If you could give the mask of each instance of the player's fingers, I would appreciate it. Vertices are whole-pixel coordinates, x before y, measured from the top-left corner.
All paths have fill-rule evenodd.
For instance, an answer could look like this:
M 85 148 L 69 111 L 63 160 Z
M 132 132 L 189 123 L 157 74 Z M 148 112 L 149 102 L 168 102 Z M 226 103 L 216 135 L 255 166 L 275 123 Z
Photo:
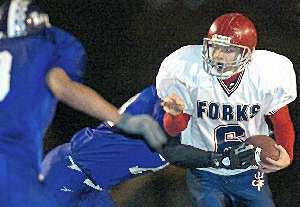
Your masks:
M 280 154 L 282 152 L 286 152 L 285 148 L 284 148 L 280 145 L 275 144 L 274 147 L 280 151 Z
M 184 105 L 183 100 L 179 97 L 174 97 L 174 99 L 173 99 L 177 105 L 179 105 L 183 106 Z
M 266 162 L 261 162 L 260 164 L 262 168 L 271 169 L 277 169 L 279 167 L 277 163 L 275 164 L 268 163 L 270 162 L 268 161 Z
M 164 98 L 164 102 L 166 100 L 173 102 L 179 107 L 184 107 L 184 103 L 182 98 L 174 94 L 170 95 L 172 96 L 168 96 L 165 100 Z
M 271 172 L 275 172 L 283 168 L 282 163 L 277 163 L 276 165 L 272 164 L 270 164 L 262 163 L 262 167 L 265 171 L 269 173 Z
M 168 108 L 171 107 L 171 106 L 174 102 L 173 101 L 169 99 L 166 99 L 161 102 L 161 106 L 164 108 Z
M 175 105 L 175 101 L 169 99 L 165 99 L 161 104 L 162 106 L 166 106 L 169 107 Z
M 279 160 L 282 160 L 282 167 L 288 166 L 289 165 L 291 160 L 290 161 L 290 157 L 289 155 L 285 149 L 285 148 L 280 145 L 275 145 L 275 149 L 276 147 L 279 151 L 280 155 Z
M 280 168 L 279 167 L 271 166 L 264 165 L 263 167 L 261 164 L 260 169 L 261 171 L 267 173 L 275 172 L 279 170 Z
M 281 158 L 277 161 L 270 159 L 271 158 L 266 159 L 268 163 L 269 162 L 272 166 L 273 164 L 274 168 L 278 168 L 276 169 L 278 170 L 282 169 L 290 165 L 290 161 L 289 157 L 287 158 Z
M 161 101 L 161 106 L 165 107 L 169 107 L 171 104 L 171 102 L 167 101 L 163 101 L 162 103 Z
M 272 159 L 268 157 L 266 157 L 266 161 L 267 161 L 269 165 L 273 165 L 278 166 L 280 165 L 280 161 L 277 161 Z
M 271 173 L 276 171 L 274 171 L 269 169 L 263 168 L 259 170 L 264 173 Z
M 168 97 L 170 97 L 175 100 L 178 99 L 176 100 L 181 100 L 180 96 L 179 96 L 174 93 L 173 93 Z
M 179 99 L 178 100 L 177 96 L 171 95 L 173 96 L 169 96 L 165 98 L 164 98 L 163 102 L 170 103 L 176 103 Z
M 170 103 L 163 103 L 162 106 L 164 111 L 173 115 L 173 111 Z

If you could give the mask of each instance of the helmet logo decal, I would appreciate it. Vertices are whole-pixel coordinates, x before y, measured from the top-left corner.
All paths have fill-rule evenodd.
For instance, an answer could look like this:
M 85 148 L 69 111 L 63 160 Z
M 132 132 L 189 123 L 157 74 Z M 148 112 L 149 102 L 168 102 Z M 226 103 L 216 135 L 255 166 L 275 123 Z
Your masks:
M 222 35 L 214 34 L 212 37 L 212 41 L 215 41 L 225 43 L 230 44 L 231 40 L 231 37 L 224 36 Z

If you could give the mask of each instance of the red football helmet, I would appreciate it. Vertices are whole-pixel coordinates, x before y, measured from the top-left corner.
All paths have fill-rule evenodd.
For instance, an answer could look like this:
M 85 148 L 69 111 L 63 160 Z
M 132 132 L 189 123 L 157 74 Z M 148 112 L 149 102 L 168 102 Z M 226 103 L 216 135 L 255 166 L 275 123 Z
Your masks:
M 254 51 L 257 43 L 257 33 L 254 25 L 251 20 L 239 13 L 227 13 L 217 18 L 212 24 L 208 32 L 208 36 L 203 41 L 203 57 L 204 67 L 205 71 L 212 75 L 216 76 L 222 79 L 226 79 L 234 74 L 244 70 L 246 65 L 250 60 L 252 52 Z M 226 58 L 220 58 L 220 50 L 221 52 L 221 57 L 229 56 Z

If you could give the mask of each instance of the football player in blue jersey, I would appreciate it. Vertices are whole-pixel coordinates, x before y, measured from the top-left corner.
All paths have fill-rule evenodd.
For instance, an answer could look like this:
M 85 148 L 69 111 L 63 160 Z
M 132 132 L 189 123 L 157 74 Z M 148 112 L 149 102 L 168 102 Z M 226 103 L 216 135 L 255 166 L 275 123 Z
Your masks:
M 85 128 L 76 133 L 72 138 L 70 143 L 63 144 L 49 152 L 43 162 L 42 174 L 45 178 L 45 185 L 51 193 L 55 195 L 61 205 L 66 206 L 108 207 L 115 206 L 111 198 L 110 193 L 111 188 L 119 183 L 150 171 L 155 172 L 165 167 L 170 163 L 185 167 L 195 168 L 197 167 L 210 166 L 218 168 L 246 168 L 255 160 L 254 149 L 249 146 L 242 145 L 238 148 L 225 155 L 218 154 L 197 149 L 187 145 L 180 144 L 177 138 L 169 138 L 167 143 L 159 153 L 150 150 L 146 143 L 134 136 L 128 135 L 108 122 L 104 122 L 96 128 Z M 141 114 L 146 114 L 152 116 L 162 127 L 166 121 L 164 118 L 165 113 L 161 105 L 161 100 L 157 95 L 156 90 L 154 86 L 150 86 L 132 98 L 119 109 L 121 113 L 129 113 L 134 115 Z M 231 161 L 231 166 L 226 166 L 221 162 L 225 157 Z
M 12 0 L 4 3 L 0 8 L 0 142 L 0 206 L 11 207 L 57 206 L 50 196 L 44 194 L 44 190 L 38 179 L 42 155 L 43 138 L 46 130 L 53 118 L 57 102 L 61 101 L 76 109 L 102 120 L 110 120 L 126 132 L 143 135 L 144 140 L 157 151 L 166 140 L 164 133 L 152 118 L 145 116 L 137 116 L 133 117 L 127 114 L 121 116 L 115 107 L 108 103 L 92 89 L 80 83 L 84 70 L 86 55 L 85 51 L 80 42 L 70 34 L 56 27 L 50 25 L 48 15 L 44 13 L 33 3 L 29 0 Z

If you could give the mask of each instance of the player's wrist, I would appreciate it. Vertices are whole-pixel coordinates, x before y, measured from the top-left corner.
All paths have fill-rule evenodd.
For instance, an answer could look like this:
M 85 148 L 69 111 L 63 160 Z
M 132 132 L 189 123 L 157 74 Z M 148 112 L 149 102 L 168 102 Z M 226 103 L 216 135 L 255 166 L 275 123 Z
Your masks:
M 127 121 L 133 116 L 127 113 L 122 113 L 124 114 L 121 114 L 119 119 L 116 124 L 117 127 L 122 129 L 127 125 Z
M 211 167 L 216 168 L 221 168 L 223 167 L 222 158 L 223 160 L 223 155 L 218 153 L 210 152 L 209 153 L 209 159 Z

